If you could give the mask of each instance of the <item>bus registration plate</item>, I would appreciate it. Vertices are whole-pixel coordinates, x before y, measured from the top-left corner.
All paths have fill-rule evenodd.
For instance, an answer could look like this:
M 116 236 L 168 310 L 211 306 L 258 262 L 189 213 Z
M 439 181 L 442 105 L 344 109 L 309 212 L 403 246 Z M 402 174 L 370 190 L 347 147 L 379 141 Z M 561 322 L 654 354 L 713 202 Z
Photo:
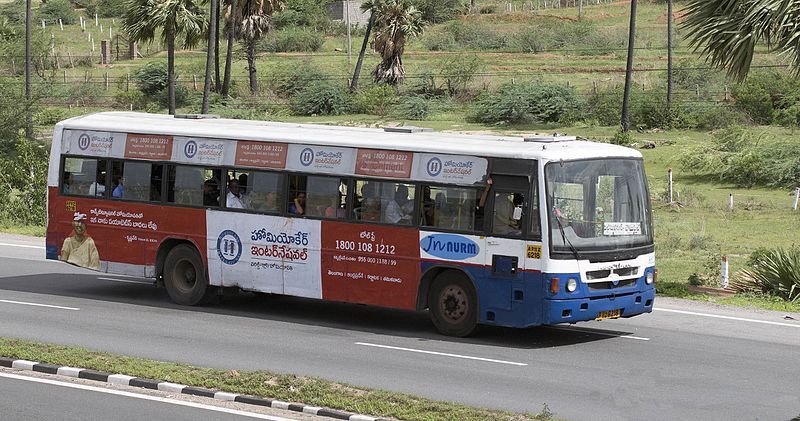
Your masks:
M 622 313 L 622 309 L 614 309 L 616 310 L 603 311 L 599 312 L 595 320 L 613 319 L 618 318 L 620 317 Z

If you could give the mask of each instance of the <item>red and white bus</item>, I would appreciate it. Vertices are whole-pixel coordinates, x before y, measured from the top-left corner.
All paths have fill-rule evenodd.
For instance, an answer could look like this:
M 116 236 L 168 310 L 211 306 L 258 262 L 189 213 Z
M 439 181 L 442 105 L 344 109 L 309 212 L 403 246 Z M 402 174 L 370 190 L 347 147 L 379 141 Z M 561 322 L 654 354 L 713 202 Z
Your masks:
M 76 117 L 55 125 L 48 178 L 47 256 L 105 272 L 156 278 L 177 304 L 198 305 L 225 288 L 422 311 L 428 309 L 435 327 L 445 335 L 469 335 L 478 324 L 521 327 L 633 316 L 653 311 L 655 263 L 649 194 L 641 154 L 631 149 L 562 136 L 513 137 L 439 133 L 412 127 L 376 129 L 112 112 Z

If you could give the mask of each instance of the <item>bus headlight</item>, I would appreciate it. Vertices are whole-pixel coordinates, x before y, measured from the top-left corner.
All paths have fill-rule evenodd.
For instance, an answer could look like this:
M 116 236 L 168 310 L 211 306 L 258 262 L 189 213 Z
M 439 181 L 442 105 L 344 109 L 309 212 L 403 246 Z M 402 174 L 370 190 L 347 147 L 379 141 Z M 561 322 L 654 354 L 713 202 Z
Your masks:
M 566 290 L 571 293 L 576 291 L 577 287 L 577 281 L 573 278 L 569 278 L 566 284 Z
M 645 282 L 649 285 L 654 283 L 654 276 L 653 272 L 647 272 Z

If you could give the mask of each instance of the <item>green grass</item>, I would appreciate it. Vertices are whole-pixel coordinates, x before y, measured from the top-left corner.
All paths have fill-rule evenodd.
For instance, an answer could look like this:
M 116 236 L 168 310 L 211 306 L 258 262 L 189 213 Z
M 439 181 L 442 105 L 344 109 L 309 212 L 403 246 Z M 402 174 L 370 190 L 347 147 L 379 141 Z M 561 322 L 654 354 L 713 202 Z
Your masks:
M 0 232 L 23 235 L 40 237 L 44 237 L 46 233 L 46 227 L 40 226 L 34 226 L 16 225 L 12 223 L 4 222 L 0 224 Z
M 432 400 L 399 393 L 355 387 L 350 385 L 301 376 L 276 374 L 265 371 L 247 371 L 201 368 L 188 365 L 123 356 L 80 348 L 7 338 L 0 338 L 0 356 L 65 366 L 70 366 L 165 381 L 241 394 L 258 396 L 382 417 L 389 417 L 406 420 L 470 420 L 481 421 L 489 419 L 498 420 L 550 420 L 552 415 L 546 407 L 541 414 L 522 414 L 476 408 L 452 403 Z

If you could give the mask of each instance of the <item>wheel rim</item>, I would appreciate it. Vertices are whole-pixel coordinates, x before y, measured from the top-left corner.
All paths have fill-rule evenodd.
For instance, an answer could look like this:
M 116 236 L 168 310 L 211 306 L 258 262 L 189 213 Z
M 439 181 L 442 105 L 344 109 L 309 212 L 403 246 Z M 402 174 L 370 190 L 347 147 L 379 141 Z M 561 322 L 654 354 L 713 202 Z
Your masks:
M 173 275 L 174 285 L 180 292 L 190 292 L 196 284 L 197 280 L 197 272 L 193 264 L 188 260 L 180 260 L 175 266 L 173 270 Z
M 456 324 L 465 320 L 469 312 L 469 303 L 466 291 L 461 287 L 457 285 L 448 285 L 443 289 L 439 295 L 438 304 L 439 311 L 446 322 Z

